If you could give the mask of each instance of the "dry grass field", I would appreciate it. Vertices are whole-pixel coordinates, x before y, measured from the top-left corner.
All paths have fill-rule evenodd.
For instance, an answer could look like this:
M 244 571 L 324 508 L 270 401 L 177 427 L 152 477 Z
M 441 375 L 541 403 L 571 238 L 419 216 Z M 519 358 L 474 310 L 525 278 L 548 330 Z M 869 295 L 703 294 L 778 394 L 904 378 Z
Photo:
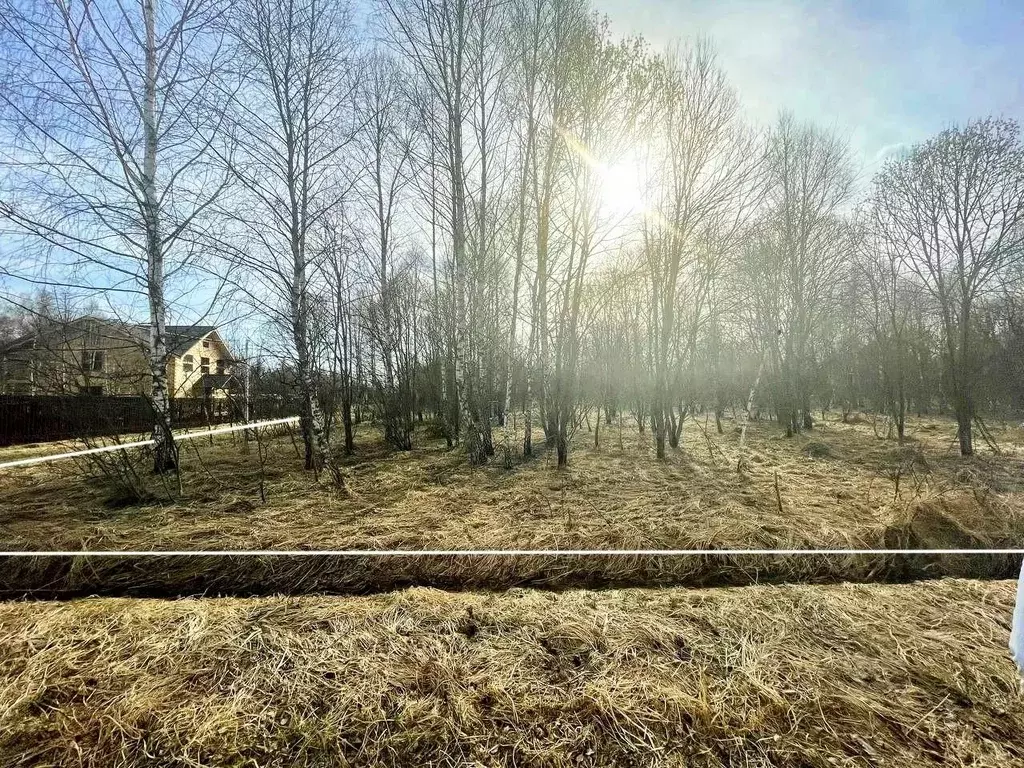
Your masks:
M 1003 768 L 1024 765 L 1024 695 L 1006 646 L 1014 589 L 1013 582 L 946 580 L 904 585 L 792 585 L 699 590 L 511 591 L 500 594 L 449 593 L 425 588 L 365 597 L 144 600 L 101 598 L 52 603 L 0 603 L 0 764 L 7 766 L 86 766 L 90 768 L 232 766 L 288 768 L 343 766 L 619 766 L 845 768 L 940 765 Z
M 172 500 L 150 479 L 151 500 L 133 501 L 102 477 L 82 478 L 86 468 L 68 461 L 17 468 L 0 474 L 0 546 L 9 550 L 262 550 L 355 549 L 360 550 L 796 548 L 817 547 L 1015 547 L 1024 537 L 1024 429 L 1003 425 L 994 429 L 1000 449 L 963 460 L 954 453 L 952 421 L 913 419 L 905 446 L 879 435 L 868 420 L 845 424 L 833 416 L 810 432 L 787 440 L 772 423 L 753 423 L 748 432 L 745 468 L 737 472 L 739 431 L 729 422 L 723 436 L 702 422 L 687 422 L 684 447 L 661 463 L 654 458 L 648 436 L 626 428 L 603 427 L 599 449 L 585 428 L 576 435 L 568 470 L 556 471 L 553 456 L 545 453 L 507 470 L 498 457 L 488 467 L 474 468 L 423 429 L 412 452 L 388 452 L 371 426 L 359 431 L 357 455 L 343 459 L 347 491 L 303 472 L 290 435 L 269 436 L 262 470 L 255 443 L 245 453 L 241 439 L 229 437 L 182 443 L 184 487 Z M 761 580 L 903 580 L 931 575 L 1010 576 L 1013 558 L 962 557 L 782 558 L 559 558 L 535 556 L 515 559 L 502 557 L 309 561 L 286 558 L 222 562 L 212 571 L 205 559 L 169 558 L 145 570 L 110 559 L 8 561 L 3 567 L 8 594 L 47 587 L 57 591 L 150 594 L 207 592 L 364 591 L 419 584 L 447 587 L 503 587 L 518 584 L 574 585 L 741 584 Z M 45 446 L 4 451 L 1 460 L 56 448 Z
M 978 768 L 1024 766 L 1024 692 L 1006 647 L 1014 593 L 1019 558 L 989 556 L 753 557 L 221 557 L 84 557 L 0 559 L 0 590 L 9 597 L 129 596 L 0 602 L 0 764 L 35 768 L 433 766 L 578 766 L 812 768 L 945 765 Z M 361 428 L 357 455 L 343 459 L 347 491 L 302 472 L 289 435 L 268 436 L 262 470 L 256 445 L 225 438 L 184 447 L 183 491 L 170 501 L 150 482 L 151 499 L 133 501 L 108 480 L 63 461 L 0 474 L 0 545 L 10 549 L 467 549 L 809 547 L 1017 547 L 1024 538 L 1024 431 L 1004 424 L 994 429 L 1000 448 L 963 461 L 950 445 L 952 424 L 938 419 L 914 420 L 904 447 L 876 434 L 871 422 L 844 423 L 833 417 L 810 433 L 787 440 L 771 423 L 750 425 L 745 469 L 738 471 L 738 434 L 688 423 L 684 449 L 656 462 L 646 436 L 604 428 L 599 449 L 586 429 L 577 434 L 568 470 L 558 471 L 547 453 L 507 470 L 500 459 L 476 470 L 423 430 L 413 452 L 389 453 L 370 427 Z M 0 460 L 58 450 L 52 445 L 3 451 Z M 236 595 L 169 600 L 144 596 Z

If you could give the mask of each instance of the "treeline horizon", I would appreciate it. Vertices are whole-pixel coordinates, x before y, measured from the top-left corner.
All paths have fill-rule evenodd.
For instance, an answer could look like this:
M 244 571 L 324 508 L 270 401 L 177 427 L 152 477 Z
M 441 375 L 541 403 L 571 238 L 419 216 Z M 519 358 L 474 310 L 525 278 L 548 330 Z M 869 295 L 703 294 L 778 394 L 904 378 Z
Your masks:
M 156 472 L 177 466 L 165 372 L 167 314 L 182 304 L 204 317 L 230 303 L 258 319 L 299 401 L 306 466 L 344 482 L 331 445 L 353 450 L 353 405 L 369 405 L 393 449 L 411 449 L 415 420 L 430 413 L 447 441 L 481 464 L 500 450 L 509 464 L 534 452 L 531 427 L 536 419 L 563 467 L 583 412 L 631 413 L 650 430 L 657 457 L 678 446 L 685 419 L 697 411 L 769 412 L 790 435 L 813 427 L 817 412 L 867 408 L 886 415 L 902 442 L 907 412 L 948 408 L 956 419 L 960 453 L 971 456 L 985 414 L 1024 412 L 1024 147 L 1015 121 L 987 116 L 945 130 L 889 159 L 861 194 L 853 152 L 836 132 L 783 113 L 768 129 L 752 125 L 707 39 L 655 51 L 637 37 L 620 37 L 582 0 L 377 0 L 367 34 L 361 35 L 346 4 L 332 0 L 180 0 L 127 7 L 112 0 L 79 7 L 3 0 L 1 126 L 6 148 L 0 185 L 1 231 L 25 249 L 0 269 L 49 290 L 103 297 L 109 307 L 145 306 L 149 322 Z M 527 428 L 521 441 L 507 428 L 512 413 Z

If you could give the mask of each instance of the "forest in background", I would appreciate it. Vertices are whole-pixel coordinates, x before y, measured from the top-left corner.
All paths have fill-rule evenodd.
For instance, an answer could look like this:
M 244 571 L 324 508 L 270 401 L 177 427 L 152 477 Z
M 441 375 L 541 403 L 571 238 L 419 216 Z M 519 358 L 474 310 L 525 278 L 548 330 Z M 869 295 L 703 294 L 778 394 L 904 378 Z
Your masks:
M 31 294 L 40 289 L 72 305 L 91 299 L 113 316 L 148 320 L 156 471 L 177 466 L 165 371 L 168 316 L 242 315 L 260 331 L 269 366 L 299 404 L 305 465 L 345 482 L 334 455 L 353 450 L 353 410 L 370 411 L 392 449 L 411 449 L 416 420 L 427 417 L 476 464 L 498 453 L 509 465 L 532 454 L 534 424 L 565 466 L 573 433 L 596 408 L 598 424 L 627 412 L 649 433 L 659 457 L 678 446 L 686 417 L 704 413 L 771 416 L 790 434 L 812 428 L 818 411 L 871 409 L 888 417 L 892 436 L 902 440 L 907 412 L 949 411 L 956 420 L 960 453 L 971 455 L 985 416 L 1024 410 L 1024 146 L 1014 121 L 990 116 L 949 128 L 893 158 L 865 185 L 844 137 L 785 113 L 771 126 L 751 125 L 706 39 L 655 52 L 640 39 L 619 37 L 580 0 L 379 0 L 365 21 L 335 0 L 187 0 L 71 5 L 4 0 L 0 17 L 0 130 L 3 140 L 0 216 L 10 326 L 53 322 Z

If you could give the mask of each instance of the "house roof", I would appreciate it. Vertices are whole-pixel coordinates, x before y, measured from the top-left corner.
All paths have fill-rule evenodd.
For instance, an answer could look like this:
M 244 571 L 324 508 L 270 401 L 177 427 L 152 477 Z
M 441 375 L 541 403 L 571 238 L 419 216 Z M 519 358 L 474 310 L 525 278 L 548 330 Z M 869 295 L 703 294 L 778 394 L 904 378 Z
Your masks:
M 166 325 L 165 332 L 167 351 L 169 355 L 181 356 L 191 347 L 209 334 L 216 331 L 216 326 L 204 325 Z M 133 327 L 137 337 L 141 338 L 144 342 L 148 340 L 150 324 L 139 324 Z
M 181 355 L 204 337 L 217 330 L 215 326 L 197 326 L 170 325 L 165 327 L 167 342 L 168 354 Z
M 0 345 L 0 354 L 31 347 L 36 340 L 63 329 L 71 328 L 85 322 L 97 322 L 110 325 L 111 321 L 92 315 L 85 315 L 66 321 L 43 321 L 48 324 L 35 327 L 30 331 Z
M 12 352 L 31 345 L 37 334 L 33 332 L 13 338 L 6 343 L 0 344 L 0 354 Z
M 216 326 L 206 325 L 167 325 L 165 329 L 167 349 L 170 355 L 181 356 L 196 343 L 209 334 L 217 330 Z M 27 346 L 42 334 L 38 329 L 18 337 L 0 346 L 0 354 L 16 350 Z M 127 327 L 130 336 L 145 344 L 148 340 L 149 324 L 136 324 Z M 125 328 L 114 321 L 92 316 L 84 316 L 73 320 L 69 324 L 76 324 L 86 320 L 91 320 L 115 327 Z

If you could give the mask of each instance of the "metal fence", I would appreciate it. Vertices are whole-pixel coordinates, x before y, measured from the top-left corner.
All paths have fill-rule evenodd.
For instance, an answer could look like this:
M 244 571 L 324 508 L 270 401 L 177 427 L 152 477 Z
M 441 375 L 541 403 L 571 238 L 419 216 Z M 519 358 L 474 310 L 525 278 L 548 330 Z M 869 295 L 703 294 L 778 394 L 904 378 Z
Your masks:
M 113 435 L 148 433 L 153 425 L 153 409 L 145 397 L 92 395 L 50 396 L 0 395 L 0 446 Z M 171 424 L 178 429 L 242 422 L 244 418 L 244 402 L 239 398 L 176 398 L 171 401 Z M 263 420 L 295 415 L 297 411 L 293 403 L 278 397 L 254 397 L 249 403 L 249 420 Z

